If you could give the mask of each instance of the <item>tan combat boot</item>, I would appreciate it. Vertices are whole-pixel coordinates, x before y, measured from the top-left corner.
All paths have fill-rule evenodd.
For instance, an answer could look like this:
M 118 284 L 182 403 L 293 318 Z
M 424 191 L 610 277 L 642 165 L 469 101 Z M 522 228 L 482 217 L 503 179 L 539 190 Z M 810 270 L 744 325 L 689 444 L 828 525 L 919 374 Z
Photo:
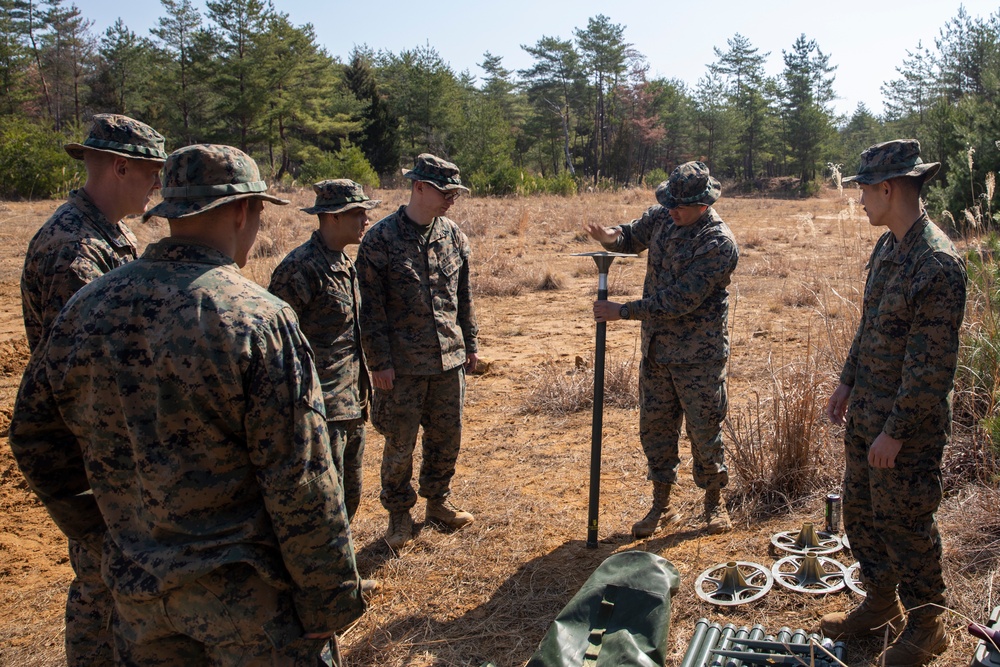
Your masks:
M 704 504 L 705 506 L 705 513 L 706 529 L 709 534 L 718 534 L 730 531 L 732 527 L 731 521 L 725 503 L 721 498 L 721 493 L 720 489 L 710 489 L 706 491 Z
M 866 585 L 867 595 L 860 605 L 848 613 L 838 612 L 824 615 L 820 622 L 820 630 L 825 637 L 835 640 L 845 638 L 882 635 L 888 623 L 889 633 L 893 637 L 901 631 L 904 623 L 904 610 L 897 596 L 895 587 L 875 588 Z
M 679 513 L 669 508 L 671 484 L 654 481 L 652 506 L 644 518 L 633 524 L 631 532 L 634 538 L 639 539 L 650 537 L 655 533 L 660 525 L 664 526 L 677 522 L 680 518 Z
M 447 498 L 430 498 L 427 500 L 426 515 L 426 521 L 436 523 L 444 526 L 452 530 L 456 530 L 474 521 L 474 516 L 470 513 L 462 510 L 458 508 Z
M 388 527 L 384 538 L 389 547 L 395 551 L 397 551 L 412 540 L 413 522 L 409 511 L 390 512 Z
M 923 613 L 925 609 L 911 613 L 902 634 L 886 649 L 884 667 L 913 667 L 926 665 L 944 652 L 949 647 L 949 638 L 946 632 L 943 616 L 936 607 L 929 613 Z

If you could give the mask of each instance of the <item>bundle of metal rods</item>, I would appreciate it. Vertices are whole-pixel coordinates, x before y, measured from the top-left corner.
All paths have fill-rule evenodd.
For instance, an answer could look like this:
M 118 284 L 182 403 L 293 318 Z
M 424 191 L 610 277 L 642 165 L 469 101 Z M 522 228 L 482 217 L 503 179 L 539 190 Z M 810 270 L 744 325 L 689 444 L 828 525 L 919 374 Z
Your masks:
M 695 631 L 680 667 L 750 667 L 754 665 L 788 665 L 804 667 L 835 667 L 842 664 L 847 650 L 843 641 L 834 642 L 817 634 L 783 627 L 773 636 L 761 625 L 739 628 L 731 624 L 723 626 L 703 618 L 696 623 Z

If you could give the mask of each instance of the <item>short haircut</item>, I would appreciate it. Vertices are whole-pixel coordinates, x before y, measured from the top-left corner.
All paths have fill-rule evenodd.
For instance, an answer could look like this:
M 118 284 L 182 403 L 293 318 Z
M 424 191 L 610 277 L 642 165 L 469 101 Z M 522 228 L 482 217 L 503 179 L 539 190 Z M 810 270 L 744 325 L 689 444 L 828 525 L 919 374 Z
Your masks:
M 901 176 L 890 180 L 913 195 L 919 198 L 925 178 L 922 176 Z

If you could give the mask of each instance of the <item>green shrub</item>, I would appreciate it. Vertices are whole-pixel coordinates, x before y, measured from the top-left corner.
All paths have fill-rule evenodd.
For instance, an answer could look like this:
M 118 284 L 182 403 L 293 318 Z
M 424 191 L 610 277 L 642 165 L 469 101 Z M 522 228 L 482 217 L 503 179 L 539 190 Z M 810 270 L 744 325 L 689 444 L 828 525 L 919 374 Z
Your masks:
M 669 179 L 669 174 L 666 170 L 659 168 L 654 168 L 645 173 L 644 180 L 645 185 L 650 188 L 656 188 L 661 183 Z
M 340 178 L 347 178 L 367 186 L 375 188 L 380 187 L 379 177 L 366 158 L 360 148 L 345 141 L 341 149 L 335 152 L 324 151 L 312 146 L 305 147 L 297 157 L 302 161 L 297 180 L 301 183 L 308 184 L 327 179 Z
M 68 190 L 79 185 L 82 181 L 84 172 L 82 163 L 69 157 L 63 147 L 67 140 L 64 135 L 47 127 L 24 118 L 8 117 L 0 119 L 0 199 L 30 199 L 56 197 L 67 194 Z
M 518 189 L 518 183 L 521 175 L 518 169 L 511 164 L 505 164 L 489 170 L 481 168 L 471 173 L 468 179 L 468 184 L 474 193 L 478 195 L 506 195 L 515 193 Z

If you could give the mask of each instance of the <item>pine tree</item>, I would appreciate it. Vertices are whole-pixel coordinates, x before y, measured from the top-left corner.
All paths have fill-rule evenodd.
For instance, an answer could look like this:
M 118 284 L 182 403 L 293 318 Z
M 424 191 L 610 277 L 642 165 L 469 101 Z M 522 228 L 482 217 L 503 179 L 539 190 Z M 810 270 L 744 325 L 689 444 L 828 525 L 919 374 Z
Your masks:
M 202 79 L 198 74 L 195 63 L 199 59 L 198 37 L 203 28 L 200 14 L 190 0 L 160 0 L 166 14 L 158 19 L 158 27 L 151 29 L 151 33 L 158 39 L 165 66 L 153 82 L 166 102 L 164 106 L 163 132 L 174 137 L 185 146 L 196 142 L 209 97 Z
M 381 179 L 386 180 L 396 175 L 400 165 L 400 146 L 398 129 L 399 121 L 392 113 L 388 104 L 380 93 L 373 67 L 373 56 L 370 51 L 356 47 L 351 54 L 350 62 L 344 72 L 345 83 L 355 98 L 365 105 L 361 116 L 362 130 L 352 135 L 351 140 L 359 146 L 374 169 Z
M 139 36 L 125 25 L 120 18 L 107 29 L 100 41 L 99 52 L 100 63 L 91 85 L 90 103 L 97 112 L 110 112 L 148 118 L 149 100 L 146 92 L 152 69 L 151 65 L 154 48 L 150 40 Z
M 794 43 L 791 51 L 782 51 L 785 65 L 782 77 L 782 109 L 785 122 L 786 144 L 803 188 L 816 179 L 817 170 L 822 161 L 823 152 L 833 132 L 832 115 L 829 106 L 834 98 L 832 73 L 836 68 L 829 66 L 829 57 L 822 52 L 814 40 L 807 40 L 803 33 Z

